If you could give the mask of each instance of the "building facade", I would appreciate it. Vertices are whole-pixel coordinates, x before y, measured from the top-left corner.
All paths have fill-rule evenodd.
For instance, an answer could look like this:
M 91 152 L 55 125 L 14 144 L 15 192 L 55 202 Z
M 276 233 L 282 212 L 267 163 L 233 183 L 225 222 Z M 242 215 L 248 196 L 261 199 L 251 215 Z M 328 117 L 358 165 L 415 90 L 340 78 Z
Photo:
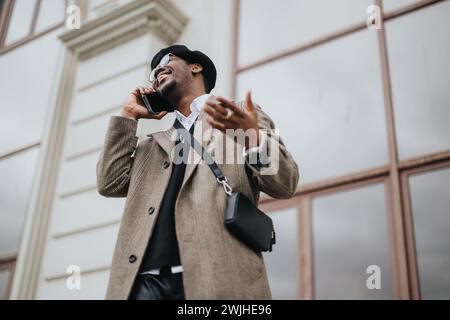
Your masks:
M 104 299 L 112 255 L 125 199 L 105 199 L 97 193 L 95 168 L 110 116 L 119 114 L 126 95 L 137 86 L 146 84 L 150 58 L 161 48 L 177 42 L 206 52 L 217 65 L 218 79 L 214 94 L 240 99 L 251 88 L 255 100 L 274 120 L 286 145 L 299 165 L 300 183 L 295 198 L 278 201 L 263 195 L 259 206 L 273 218 L 278 236 L 274 252 L 264 255 L 274 299 L 450 299 L 450 279 L 446 271 L 450 268 L 450 105 L 450 65 L 446 62 L 450 51 L 450 0 L 122 0 L 2 0 L 0 4 L 0 84 L 1 88 L 0 147 L 0 297 L 6 299 Z M 137 134 L 141 140 L 149 133 L 169 128 L 173 115 L 160 121 L 140 120 Z M 77 16 L 77 8 L 81 18 L 81 28 L 72 30 L 66 22 Z M 367 27 L 367 17 L 378 14 L 379 29 Z M 80 287 L 71 285 L 80 272 Z

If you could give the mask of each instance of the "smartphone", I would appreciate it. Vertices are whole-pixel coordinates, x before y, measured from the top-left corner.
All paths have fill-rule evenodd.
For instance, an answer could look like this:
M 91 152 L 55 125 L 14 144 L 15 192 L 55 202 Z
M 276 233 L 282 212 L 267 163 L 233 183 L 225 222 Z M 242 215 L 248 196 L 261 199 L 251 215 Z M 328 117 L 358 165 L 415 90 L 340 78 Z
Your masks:
M 172 112 L 176 109 L 164 98 L 162 96 L 158 91 L 148 94 L 141 94 L 141 99 L 143 103 L 151 115 L 155 115 L 163 111 Z

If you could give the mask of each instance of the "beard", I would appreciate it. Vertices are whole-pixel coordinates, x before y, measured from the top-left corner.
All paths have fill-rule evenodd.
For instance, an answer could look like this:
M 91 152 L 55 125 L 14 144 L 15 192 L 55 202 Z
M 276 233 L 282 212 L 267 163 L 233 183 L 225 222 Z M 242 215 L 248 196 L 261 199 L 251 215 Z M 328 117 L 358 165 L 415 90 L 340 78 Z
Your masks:
M 167 99 L 171 93 L 175 90 L 177 84 L 175 79 L 172 79 L 170 82 L 166 83 L 160 88 L 156 91 L 164 98 Z

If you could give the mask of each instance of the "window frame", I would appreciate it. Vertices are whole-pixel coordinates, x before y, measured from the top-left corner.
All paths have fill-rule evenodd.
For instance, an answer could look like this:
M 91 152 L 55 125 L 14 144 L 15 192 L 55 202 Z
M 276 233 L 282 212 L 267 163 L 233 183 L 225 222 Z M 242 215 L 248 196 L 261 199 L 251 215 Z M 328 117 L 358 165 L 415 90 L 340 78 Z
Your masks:
M 407 253 L 407 259 L 408 267 L 411 273 L 409 280 L 409 284 L 411 288 L 412 299 L 417 300 L 422 299 L 418 266 L 417 252 L 415 240 L 415 236 L 413 216 L 411 191 L 410 190 L 410 178 L 419 174 L 430 173 L 444 169 L 450 169 L 450 160 L 438 161 L 423 165 L 418 161 L 412 162 L 412 161 L 404 163 L 400 178 L 401 178 L 401 186 L 404 197 L 402 198 L 405 218 L 405 226 L 406 236 L 408 240 L 406 249 Z
M 420 299 L 420 293 L 409 190 L 408 177 L 414 173 L 450 166 L 450 150 L 444 150 L 430 154 L 426 154 L 410 159 L 400 160 L 398 156 L 398 146 L 396 135 L 388 52 L 386 40 L 385 21 L 397 18 L 449 0 L 418 0 L 414 3 L 386 12 L 383 8 L 383 0 L 373 0 L 373 4 L 381 7 L 382 17 L 382 25 L 380 30 L 373 32 L 378 32 L 379 64 L 382 74 L 383 96 L 385 106 L 389 153 L 389 161 L 387 165 L 358 172 L 354 172 L 338 177 L 333 177 L 299 186 L 293 198 L 286 200 L 279 200 L 263 195 L 260 201 L 260 207 L 268 213 L 290 206 L 297 204 L 301 230 L 300 236 L 302 240 L 299 247 L 300 255 L 304 260 L 298 265 L 304 267 L 298 271 L 300 275 L 300 299 L 314 299 L 314 277 L 312 249 L 312 219 L 311 206 L 312 198 L 319 193 L 325 193 L 336 192 L 342 188 L 352 188 L 369 184 L 375 181 L 384 181 L 387 205 L 387 211 L 389 215 L 388 226 L 391 244 L 391 253 L 392 277 L 394 292 L 394 299 Z M 366 21 L 355 24 L 290 48 L 286 48 L 276 53 L 242 65 L 238 62 L 240 21 L 240 0 L 233 0 L 232 31 L 232 64 L 231 97 L 236 100 L 238 76 L 241 73 L 313 48 L 353 33 L 357 32 L 366 28 Z
M 30 29 L 28 35 L 7 45 L 5 43 L 8 32 L 15 3 L 16 0 L 4 0 L 3 8 L 0 19 L 0 55 L 1 55 L 12 50 L 40 37 L 57 29 L 63 26 L 65 19 L 60 22 L 41 31 L 36 32 L 36 27 L 38 18 L 41 8 L 42 0 L 36 0 L 36 4 L 34 9 L 33 16 L 30 26 Z
M 9 299 L 11 292 L 18 254 L 16 252 L 11 254 L 1 255 L 0 258 L 0 271 L 9 271 L 10 273 L 8 284 L 6 288 L 6 295 L 7 299 Z M 41 142 L 35 142 L 9 151 L 0 155 L 0 161 L 4 160 L 32 149 L 41 146 Z M 23 234 L 23 229 L 22 232 Z

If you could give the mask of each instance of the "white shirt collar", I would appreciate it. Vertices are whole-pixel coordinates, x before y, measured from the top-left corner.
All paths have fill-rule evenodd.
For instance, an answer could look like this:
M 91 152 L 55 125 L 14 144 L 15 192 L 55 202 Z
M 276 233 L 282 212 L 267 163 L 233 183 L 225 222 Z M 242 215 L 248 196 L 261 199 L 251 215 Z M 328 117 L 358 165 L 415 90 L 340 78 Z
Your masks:
M 175 114 L 178 120 L 186 129 L 186 130 L 190 130 L 193 124 L 200 113 L 203 107 L 210 95 L 211 94 L 204 94 L 195 98 L 192 102 L 190 106 L 190 108 L 191 112 L 189 116 L 185 117 L 182 113 L 177 110 L 175 110 Z

